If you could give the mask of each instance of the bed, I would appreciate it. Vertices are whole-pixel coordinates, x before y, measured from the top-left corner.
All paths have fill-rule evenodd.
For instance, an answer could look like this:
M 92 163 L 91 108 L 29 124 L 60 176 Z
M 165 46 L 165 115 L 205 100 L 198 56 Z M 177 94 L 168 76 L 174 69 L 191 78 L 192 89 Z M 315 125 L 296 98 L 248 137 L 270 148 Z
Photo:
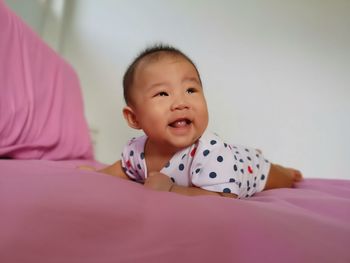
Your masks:
M 211 196 L 187 197 L 172 193 L 151 191 L 136 183 L 91 171 L 77 169 L 78 165 L 104 166 L 94 160 L 88 126 L 85 119 L 79 81 L 73 68 L 39 39 L 37 35 L 0 0 L 0 205 L 0 263 L 33 262 L 208 262 L 350 262 L 350 180 L 305 179 L 293 189 L 279 189 L 262 192 L 249 199 L 238 200 Z

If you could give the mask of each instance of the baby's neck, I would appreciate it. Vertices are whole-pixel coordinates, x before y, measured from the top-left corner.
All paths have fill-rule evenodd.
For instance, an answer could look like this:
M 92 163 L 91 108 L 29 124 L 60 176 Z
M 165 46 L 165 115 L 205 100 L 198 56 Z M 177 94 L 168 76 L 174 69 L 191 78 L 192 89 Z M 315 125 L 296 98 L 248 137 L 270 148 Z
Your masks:
M 159 172 L 170 160 L 173 156 L 178 150 L 173 148 L 164 147 L 157 145 L 153 144 L 148 140 L 147 139 L 145 146 L 145 158 L 147 167 L 147 171 L 150 172 L 156 171 Z

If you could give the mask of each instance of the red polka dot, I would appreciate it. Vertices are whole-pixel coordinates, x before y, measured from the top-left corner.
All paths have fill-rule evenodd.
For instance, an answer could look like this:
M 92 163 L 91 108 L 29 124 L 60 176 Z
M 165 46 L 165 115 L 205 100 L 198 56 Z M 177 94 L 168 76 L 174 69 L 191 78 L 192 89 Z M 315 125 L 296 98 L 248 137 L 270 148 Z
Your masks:
M 248 171 L 251 175 L 253 172 L 253 170 L 251 166 L 248 166 Z
M 129 159 L 126 163 L 127 167 L 130 168 L 131 167 L 131 163 Z
M 195 157 L 194 156 L 196 152 L 197 148 L 193 148 L 193 149 L 190 154 L 191 157 Z

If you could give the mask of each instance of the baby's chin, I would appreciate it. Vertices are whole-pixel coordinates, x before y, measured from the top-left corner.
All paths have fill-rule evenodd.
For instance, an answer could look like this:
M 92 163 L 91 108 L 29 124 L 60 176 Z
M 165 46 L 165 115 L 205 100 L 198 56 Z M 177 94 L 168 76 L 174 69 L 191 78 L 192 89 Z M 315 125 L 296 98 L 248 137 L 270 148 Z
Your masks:
M 196 135 L 196 137 L 192 137 L 176 138 L 176 140 L 172 140 L 171 142 L 171 146 L 178 151 L 188 147 L 196 143 L 199 138 L 198 139 Z

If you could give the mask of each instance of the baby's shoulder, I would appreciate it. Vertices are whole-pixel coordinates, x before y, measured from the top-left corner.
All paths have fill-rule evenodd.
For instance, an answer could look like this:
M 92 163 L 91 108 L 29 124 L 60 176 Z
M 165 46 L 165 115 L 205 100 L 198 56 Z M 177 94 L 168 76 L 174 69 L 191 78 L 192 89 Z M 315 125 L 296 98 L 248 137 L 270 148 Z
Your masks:
M 198 141 L 198 145 L 197 150 L 203 154 L 201 155 L 207 156 L 212 153 L 219 153 L 228 155 L 232 155 L 232 154 L 236 155 L 252 153 L 256 153 L 255 149 L 238 144 L 233 144 L 235 143 L 228 142 L 220 137 L 218 134 L 211 132 L 205 132 L 202 136 Z
M 206 146 L 212 148 L 219 148 L 223 147 L 226 148 L 228 144 L 217 134 L 212 132 L 205 132 L 200 138 L 198 141 L 198 146 L 202 146 L 200 147 Z
M 230 145 L 225 142 L 221 137 L 215 133 L 211 132 L 205 132 L 198 141 L 197 146 L 196 152 L 197 157 L 208 157 L 212 156 L 213 153 L 219 153 L 230 152 Z
M 143 136 L 135 137 L 131 138 L 124 147 L 123 150 L 122 155 L 128 154 L 128 155 L 132 156 L 136 153 L 142 153 L 144 152 L 144 148 L 147 137 L 145 135 L 141 135 Z

